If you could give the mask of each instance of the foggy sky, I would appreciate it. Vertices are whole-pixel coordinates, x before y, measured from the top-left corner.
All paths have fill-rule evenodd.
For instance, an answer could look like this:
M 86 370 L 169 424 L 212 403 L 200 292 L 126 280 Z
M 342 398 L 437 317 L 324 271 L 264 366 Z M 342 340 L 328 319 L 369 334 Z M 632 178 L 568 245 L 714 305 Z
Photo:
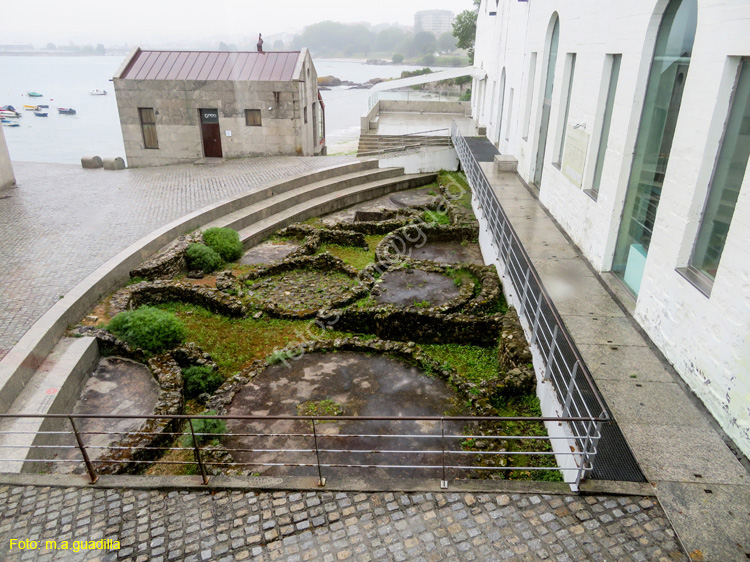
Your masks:
M 205 38 L 224 37 L 230 42 L 256 37 L 260 31 L 265 35 L 301 30 L 307 25 L 321 21 L 330 20 L 344 22 L 397 23 L 412 26 L 414 11 L 429 9 L 446 9 L 456 13 L 472 7 L 472 0 L 211 0 L 126 0 L 119 2 L 108 0 L 71 0 L 64 2 L 49 0 L 34 0 L 32 10 L 27 10 L 4 25 L 0 43 L 31 43 L 38 48 L 49 42 L 64 45 L 70 42 L 78 44 L 159 44 L 170 41 L 201 40 Z

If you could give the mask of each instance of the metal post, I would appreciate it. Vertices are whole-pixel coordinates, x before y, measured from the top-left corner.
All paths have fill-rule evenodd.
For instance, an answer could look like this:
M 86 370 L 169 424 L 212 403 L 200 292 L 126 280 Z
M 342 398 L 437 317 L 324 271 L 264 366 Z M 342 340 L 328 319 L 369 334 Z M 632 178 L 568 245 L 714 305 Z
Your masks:
M 532 331 L 530 345 L 534 345 L 536 341 L 537 334 L 539 323 L 539 319 L 541 311 L 542 300 L 542 294 L 540 293 L 538 297 L 536 311 L 532 328 Z
M 315 419 L 313 419 L 312 422 L 313 433 L 315 450 L 316 455 L 317 467 L 319 478 L 318 486 L 323 487 L 326 483 L 326 479 L 322 477 L 318 445 L 316 428 Z
M 445 443 L 444 418 L 441 417 L 441 435 L 442 457 L 442 479 L 440 485 L 440 489 L 448 489 L 448 482 L 446 478 Z
M 569 416 L 569 410 L 572 399 L 573 389 L 579 364 L 576 362 L 574 366 L 568 386 L 565 399 L 563 410 L 563 416 Z
M 72 417 L 68 416 L 71 425 L 79 448 L 91 480 L 91 484 L 96 483 L 99 477 L 95 470 L 94 466 L 91 462 L 82 440 L 78 432 Z
M 552 342 L 550 346 L 550 352 L 547 358 L 546 363 L 544 376 L 544 380 L 549 380 L 551 371 L 554 354 L 556 350 L 557 342 L 558 326 L 556 323 L 553 328 L 552 337 Z
M 195 434 L 193 426 L 192 419 L 188 417 L 188 421 L 191 433 L 194 449 L 194 453 L 196 457 L 199 467 L 204 485 L 208 485 L 208 480 L 202 460 L 201 454 Z

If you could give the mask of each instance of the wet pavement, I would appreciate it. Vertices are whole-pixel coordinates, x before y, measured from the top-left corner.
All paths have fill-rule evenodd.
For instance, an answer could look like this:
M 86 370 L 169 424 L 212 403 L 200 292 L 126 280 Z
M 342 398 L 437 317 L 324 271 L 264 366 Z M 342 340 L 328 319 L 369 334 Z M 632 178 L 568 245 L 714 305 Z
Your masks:
M 306 355 L 299 359 L 269 367 L 238 392 L 228 409 L 228 415 L 299 415 L 299 405 L 329 401 L 341 407 L 335 415 L 354 416 L 441 416 L 459 411 L 459 398 L 446 384 L 421 372 L 417 368 L 387 356 L 345 352 Z M 334 450 L 348 449 L 363 452 L 351 454 L 321 451 L 321 464 L 341 464 L 432 465 L 439 464 L 440 440 L 435 438 L 440 432 L 440 422 L 404 421 L 338 421 L 315 423 L 319 449 Z M 223 440 L 228 449 L 292 449 L 309 451 L 295 454 L 293 461 L 314 465 L 309 467 L 251 467 L 251 471 L 266 475 L 282 475 L 309 476 L 316 474 L 311 422 L 281 419 L 269 425 L 234 420 L 227 423 L 229 432 L 240 434 L 275 433 L 278 437 L 258 437 L 247 435 Z M 247 452 L 232 453 L 236 461 L 270 463 L 292 462 L 290 455 L 273 452 Z M 410 469 L 358 469 L 366 476 L 397 477 L 416 476 Z M 434 453 L 414 454 L 368 453 L 373 449 L 416 451 L 427 450 Z M 377 437 L 394 433 L 412 437 L 403 438 Z M 357 469 L 347 469 L 345 475 L 359 474 Z M 326 473 L 335 475 L 338 471 L 327 467 Z M 346 435 L 366 435 L 370 437 L 343 437 Z M 460 444 L 455 440 L 451 447 L 456 449 Z

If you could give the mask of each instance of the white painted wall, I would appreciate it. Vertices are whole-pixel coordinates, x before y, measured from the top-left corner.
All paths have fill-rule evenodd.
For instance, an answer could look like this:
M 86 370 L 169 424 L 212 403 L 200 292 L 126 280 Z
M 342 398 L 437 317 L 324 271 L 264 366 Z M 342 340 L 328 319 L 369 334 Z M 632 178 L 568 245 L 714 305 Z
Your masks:
M 408 151 L 397 155 L 380 158 L 379 163 L 379 168 L 399 167 L 404 168 L 404 174 L 413 174 L 437 172 L 441 170 L 456 171 L 459 163 L 457 153 L 453 147 L 431 147 L 427 150 Z
M 473 115 L 492 141 L 498 140 L 499 83 L 503 67 L 506 72 L 506 109 L 498 149 L 519 159 L 518 172 L 528 183 L 533 180 L 548 54 L 546 50 L 553 14 L 560 16 L 560 36 L 546 154 L 539 198 L 598 271 L 610 270 L 623 207 L 654 42 L 667 0 L 598 0 L 554 0 L 530 2 L 483 0 L 479 13 L 475 65 L 488 73 L 485 81 L 474 81 Z M 688 263 L 728 110 L 735 57 L 750 56 L 750 3 L 745 0 L 699 0 L 695 43 L 644 277 L 635 309 L 635 318 L 746 455 L 750 455 L 750 244 L 750 172 L 746 174 L 717 276 L 709 299 L 675 271 Z M 589 137 L 582 187 L 574 184 L 553 164 L 564 128 L 564 72 L 567 53 L 577 53 L 568 125 L 581 124 Z M 598 134 L 608 85 L 605 72 L 606 54 L 623 54 L 600 190 L 597 201 L 583 191 L 591 186 L 598 147 Z M 532 86 L 529 91 L 529 64 L 532 52 L 537 54 Z M 509 89 L 514 88 L 513 114 L 507 116 Z M 529 135 L 524 135 L 524 118 L 530 103 Z
M 15 185 L 15 179 L 9 154 L 4 134 L 0 127 L 0 188 L 3 188 Z

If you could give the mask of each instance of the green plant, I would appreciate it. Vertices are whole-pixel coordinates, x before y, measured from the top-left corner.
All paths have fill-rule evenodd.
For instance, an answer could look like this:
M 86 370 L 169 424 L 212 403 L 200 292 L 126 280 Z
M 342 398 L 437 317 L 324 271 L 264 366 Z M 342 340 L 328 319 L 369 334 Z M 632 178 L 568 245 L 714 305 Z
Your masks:
M 208 366 L 190 366 L 182 371 L 184 383 L 184 390 L 187 398 L 194 398 L 203 393 L 213 393 L 224 381 L 223 377 Z
M 192 426 L 195 437 L 195 442 L 200 446 L 209 443 L 217 442 L 216 438 L 212 436 L 226 433 L 227 429 L 226 421 L 219 419 L 192 419 Z M 192 435 L 190 431 L 189 421 L 185 429 L 185 433 L 181 439 L 183 447 L 195 447 Z M 207 410 L 200 415 L 213 416 L 217 415 L 216 410 Z
M 244 254 L 243 246 L 236 231 L 230 228 L 224 228 L 214 227 L 206 230 L 203 234 L 203 240 L 206 245 L 217 253 L 225 262 L 232 262 L 240 258 Z
M 344 410 L 342 406 L 330 399 L 326 399 L 318 401 L 307 401 L 297 405 L 297 415 L 302 416 L 326 417 L 335 416 L 340 416 L 344 414 Z M 323 421 L 319 421 L 316 423 L 334 423 L 334 420 L 324 420 Z
M 414 306 L 420 308 L 428 308 L 430 307 L 430 303 L 428 301 L 424 300 L 418 302 L 416 301 L 414 302 Z
M 425 222 L 438 224 L 443 225 L 449 225 L 451 221 L 447 214 L 442 212 L 436 211 L 425 211 L 423 214 L 423 219 Z
M 131 277 L 129 281 L 127 282 L 127 286 L 133 285 L 141 282 L 148 281 L 146 278 L 135 276 L 137 277 Z
M 165 311 L 145 306 L 136 310 L 121 312 L 112 319 L 108 326 L 108 330 L 130 345 L 154 353 L 171 348 L 184 341 L 186 330 L 182 323 L 175 315 Z
M 212 249 L 205 245 L 198 243 L 194 243 L 189 246 L 186 252 L 186 256 L 188 263 L 189 269 L 198 269 L 207 274 L 211 273 L 222 266 L 222 259 L 220 255 Z
M 399 64 L 403 62 L 404 58 L 403 54 L 395 53 L 392 58 L 392 62 L 395 64 Z

